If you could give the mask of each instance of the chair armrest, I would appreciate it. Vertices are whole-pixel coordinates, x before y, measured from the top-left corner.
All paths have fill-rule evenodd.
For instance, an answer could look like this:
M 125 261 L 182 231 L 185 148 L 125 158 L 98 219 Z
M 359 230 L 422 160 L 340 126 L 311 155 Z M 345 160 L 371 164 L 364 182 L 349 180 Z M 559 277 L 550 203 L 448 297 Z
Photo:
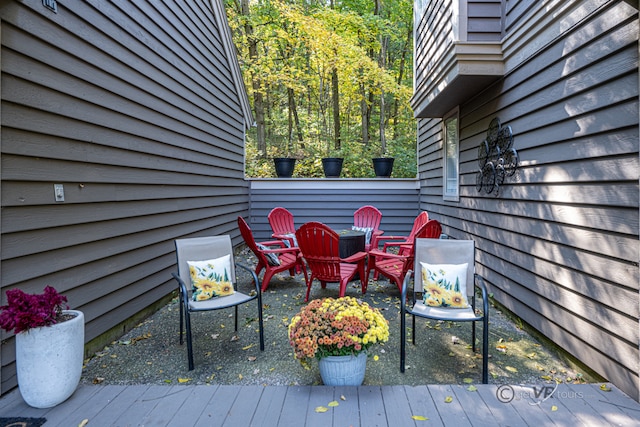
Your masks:
M 285 247 L 284 241 L 283 243 L 282 240 L 270 240 L 272 241 L 267 241 L 257 242 L 255 243 L 260 244 L 266 246 L 272 246 Z
M 267 253 L 285 253 L 290 252 L 295 253 L 299 252 L 299 248 L 294 246 L 295 247 L 288 247 L 278 248 L 263 250 L 260 252 Z
M 189 298 L 187 286 L 178 274 L 179 273 L 173 272 L 172 275 L 174 279 L 178 282 L 178 284 L 180 291 L 181 296 L 182 294 L 183 300 L 182 302 L 186 308 L 188 305 L 188 298 Z
M 369 255 L 372 256 L 380 258 L 391 258 L 401 260 L 406 260 L 408 256 L 390 253 L 374 249 L 369 252 Z
M 401 315 L 404 315 L 404 309 L 406 306 L 406 298 L 410 281 L 413 276 L 413 270 L 408 270 L 403 280 L 402 288 L 401 293 Z
M 346 258 L 341 258 L 340 261 L 342 262 L 349 263 L 353 263 L 358 262 L 366 257 L 367 253 L 365 252 L 358 252 Z
M 489 311 L 488 293 L 487 292 L 486 286 L 484 282 L 484 278 L 478 274 L 474 272 L 474 282 L 475 286 L 481 289 L 482 296 L 483 302 L 483 315 L 488 317 Z
M 261 290 L 258 278 L 254 270 L 247 266 L 241 263 L 235 263 L 237 270 L 237 266 L 245 270 L 250 273 L 253 279 L 256 290 L 260 294 Z

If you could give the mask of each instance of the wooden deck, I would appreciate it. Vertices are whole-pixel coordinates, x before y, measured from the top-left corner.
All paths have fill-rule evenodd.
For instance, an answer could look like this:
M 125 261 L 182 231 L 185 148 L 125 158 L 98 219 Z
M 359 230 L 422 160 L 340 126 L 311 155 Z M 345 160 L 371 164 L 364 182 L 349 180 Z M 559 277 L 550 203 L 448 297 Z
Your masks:
M 45 426 L 77 426 L 87 419 L 87 426 L 313 426 L 367 426 L 456 426 L 640 426 L 640 405 L 610 384 L 606 385 L 611 391 L 601 391 L 600 384 L 560 385 L 554 391 L 552 386 L 500 386 L 490 385 L 475 385 L 476 391 L 470 391 L 467 385 L 389 386 L 336 387 L 320 386 L 232 386 L 142 385 L 124 386 L 81 385 L 69 400 L 51 409 L 34 409 L 25 404 L 17 388 L 0 399 L 0 417 L 45 417 Z M 326 408 L 325 412 L 317 411 L 319 407 Z

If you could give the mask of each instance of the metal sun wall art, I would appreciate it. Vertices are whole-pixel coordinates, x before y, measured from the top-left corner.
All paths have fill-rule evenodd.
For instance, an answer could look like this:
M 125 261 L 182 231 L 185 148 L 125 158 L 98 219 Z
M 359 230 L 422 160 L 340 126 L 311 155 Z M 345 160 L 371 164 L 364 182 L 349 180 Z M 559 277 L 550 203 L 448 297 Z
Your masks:
M 481 142 L 478 151 L 478 160 L 479 170 L 476 177 L 476 187 L 479 193 L 483 191 L 488 194 L 498 195 L 500 188 L 506 177 L 510 177 L 514 175 L 518 166 L 518 155 L 513 145 L 513 134 L 511 126 L 501 126 L 500 122 L 498 118 L 494 118 L 491 122 L 487 131 L 487 138 Z

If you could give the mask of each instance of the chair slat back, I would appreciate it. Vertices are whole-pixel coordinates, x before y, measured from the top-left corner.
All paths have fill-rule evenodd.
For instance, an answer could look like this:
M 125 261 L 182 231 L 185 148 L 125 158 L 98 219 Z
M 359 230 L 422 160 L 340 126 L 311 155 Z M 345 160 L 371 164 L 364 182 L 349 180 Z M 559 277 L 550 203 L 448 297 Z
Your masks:
M 371 228 L 375 231 L 378 230 L 381 222 L 382 214 L 375 206 L 367 205 L 363 206 L 354 212 L 354 226 L 364 228 Z
M 180 277 L 187 286 L 191 283 L 189 269 L 187 261 L 202 261 L 219 258 L 228 254 L 231 255 L 231 277 L 232 283 L 236 283 L 232 243 L 229 235 L 221 235 L 219 236 L 212 236 L 189 238 L 179 239 L 175 240 L 177 259 L 178 272 Z
M 469 297 L 473 296 L 474 292 L 475 254 L 475 242 L 472 240 L 463 240 L 426 238 L 418 238 L 415 243 L 414 288 L 414 292 L 422 292 L 423 287 L 422 280 L 421 267 L 420 263 L 425 262 L 431 264 L 461 264 L 468 263 L 466 283 L 467 293 Z
M 296 238 L 302 255 L 310 269 L 319 280 L 336 281 L 340 280 L 339 236 L 336 232 L 326 225 L 319 222 L 311 222 L 303 224 L 296 232 Z
M 416 234 L 421 227 L 428 222 L 429 219 L 428 214 L 426 211 L 422 211 L 415 219 L 413 225 L 413 226 L 409 234 L 407 239 L 411 241 L 414 239 Z
M 260 251 L 250 228 L 246 222 L 242 217 L 238 216 L 237 222 L 242 236 L 245 242 L 249 248 L 263 264 L 263 265 L 267 265 L 268 263 L 266 256 L 262 251 Z
M 295 229 L 294 218 L 293 214 L 285 208 L 281 207 L 275 207 L 268 215 L 268 220 L 272 229 L 273 233 L 278 234 L 288 234 L 295 233 Z

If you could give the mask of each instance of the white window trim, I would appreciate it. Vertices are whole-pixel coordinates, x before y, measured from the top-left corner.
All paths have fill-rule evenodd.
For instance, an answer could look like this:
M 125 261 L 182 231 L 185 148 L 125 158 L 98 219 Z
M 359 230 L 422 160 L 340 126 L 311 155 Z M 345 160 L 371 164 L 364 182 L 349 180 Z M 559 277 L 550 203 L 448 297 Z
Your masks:
M 444 116 L 442 123 L 443 141 L 443 200 L 459 202 L 459 183 L 460 179 L 459 166 L 459 141 L 460 143 L 459 132 L 460 125 L 459 118 L 459 109 L 457 107 Z M 455 145 L 452 151 L 448 149 L 451 141 L 449 135 L 447 126 L 452 120 L 455 121 L 454 137 Z M 451 160 L 455 163 L 455 167 L 451 165 L 449 153 L 453 154 Z M 449 178 L 450 173 L 454 173 L 455 177 Z M 449 167 L 456 170 L 450 171 Z

